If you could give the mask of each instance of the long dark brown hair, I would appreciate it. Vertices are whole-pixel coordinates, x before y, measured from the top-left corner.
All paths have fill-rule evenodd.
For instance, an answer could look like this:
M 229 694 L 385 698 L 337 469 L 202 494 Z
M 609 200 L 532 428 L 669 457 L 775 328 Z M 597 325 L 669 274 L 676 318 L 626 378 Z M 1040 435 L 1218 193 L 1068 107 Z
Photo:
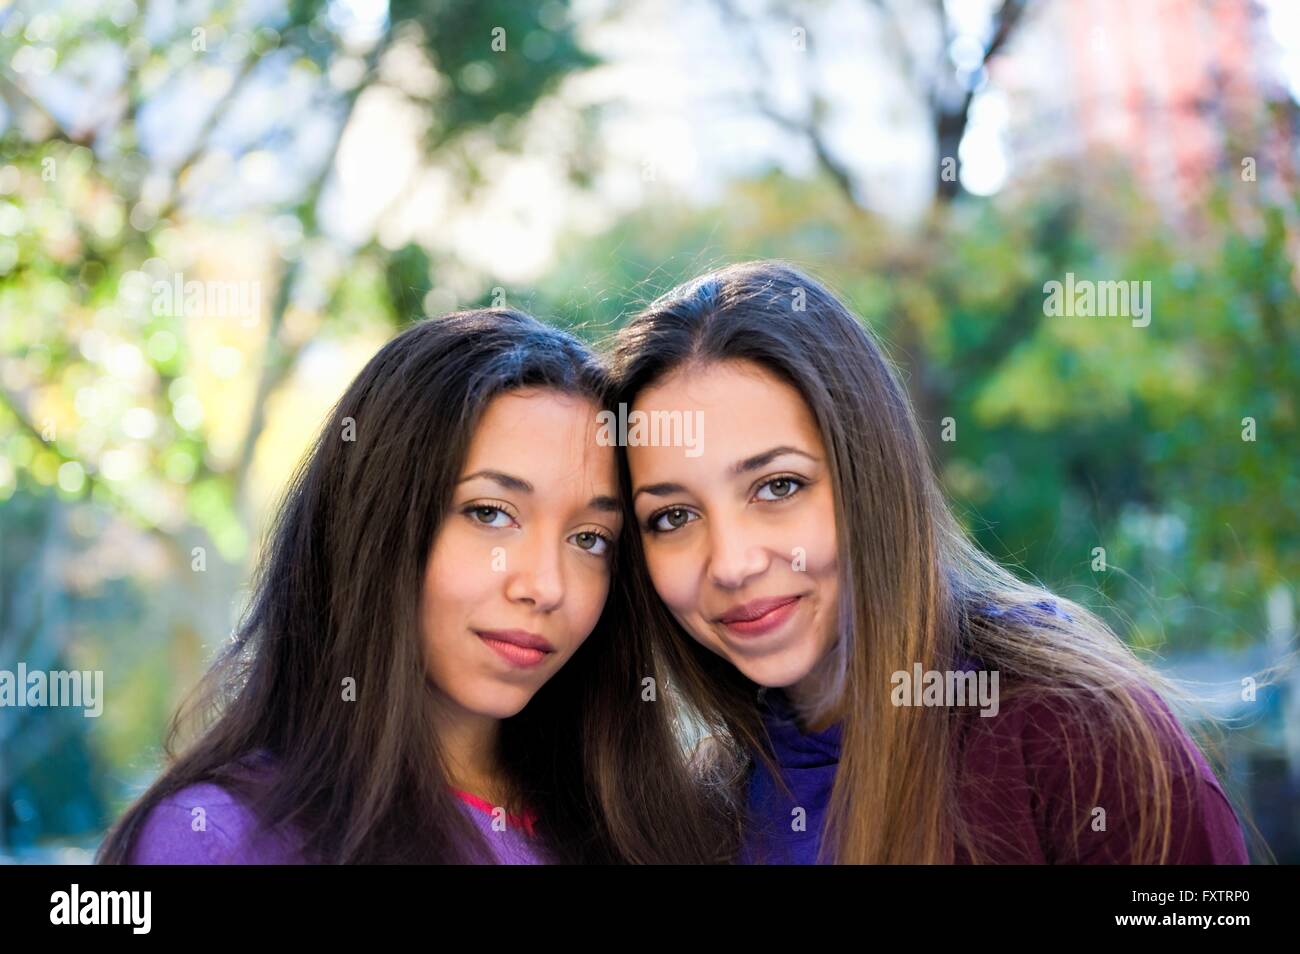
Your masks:
M 604 407 L 607 381 L 600 366 L 579 339 L 515 310 L 498 307 L 415 322 L 377 352 L 339 400 L 292 482 L 270 534 L 244 622 L 193 696 L 174 718 L 164 745 L 170 764 L 109 832 L 98 853 L 100 863 L 126 863 L 145 818 L 161 800 L 190 784 L 213 781 L 245 796 L 266 831 L 289 824 L 302 835 L 304 858 L 323 863 L 488 861 L 493 856 L 452 793 L 438 741 L 419 624 L 420 595 L 431 546 L 447 513 L 478 419 L 492 397 L 525 386 L 585 397 Z M 649 645 L 637 632 L 612 625 L 623 615 L 616 585 L 596 628 L 563 668 L 500 731 L 506 791 L 537 814 L 540 849 L 551 861 L 581 863 L 718 861 L 725 842 L 713 833 L 716 815 L 698 796 L 684 765 L 681 743 L 667 706 L 641 702 L 642 679 L 656 675 Z M 249 758 L 268 752 L 277 767 L 272 773 L 247 771 Z M 178 755 L 177 739 L 191 719 L 199 724 L 195 742 Z M 355 701 L 343 701 L 344 679 L 355 680 Z
M 1168 859 L 1184 832 L 1172 831 L 1171 789 L 1193 769 L 1191 748 L 1165 742 L 1187 738 L 1176 717 L 1155 695 L 1196 707 L 1191 695 L 1135 656 L 1103 620 L 1081 605 L 1021 580 L 979 550 L 952 514 L 935 476 L 926 441 L 898 375 L 871 331 L 824 285 L 784 262 L 750 262 L 724 267 L 667 292 L 621 329 L 609 346 L 616 401 L 631 407 L 639 393 L 671 373 L 723 361 L 752 361 L 791 384 L 804 398 L 823 438 L 834 492 L 840 579 L 835 675 L 805 713 L 843 712 L 842 751 L 827 815 L 822 854 L 842 863 L 923 863 L 997 859 L 997 833 L 970 831 L 959 805 L 963 782 L 957 742 L 977 718 L 941 707 L 894 706 L 890 699 L 891 674 L 921 664 L 928 670 L 953 670 L 966 657 L 1002 674 L 1002 706 L 1029 695 L 1078 721 L 1088 736 L 1068 755 L 1076 817 L 1085 819 L 1103 784 L 1102 759 L 1132 787 L 1125 820 L 1133 834 L 1130 862 L 1149 863 Z M 624 535 L 631 560 L 643 569 L 632 578 L 630 621 L 650 632 L 682 697 L 689 703 L 706 743 L 699 758 L 740 811 L 755 758 L 765 760 L 778 780 L 762 721 L 756 684 L 689 635 L 661 603 L 648 578 L 635 518 L 629 516 Z M 1075 784 L 1075 773 L 1091 763 L 1093 785 Z M 631 500 L 626 455 L 621 455 L 623 494 Z

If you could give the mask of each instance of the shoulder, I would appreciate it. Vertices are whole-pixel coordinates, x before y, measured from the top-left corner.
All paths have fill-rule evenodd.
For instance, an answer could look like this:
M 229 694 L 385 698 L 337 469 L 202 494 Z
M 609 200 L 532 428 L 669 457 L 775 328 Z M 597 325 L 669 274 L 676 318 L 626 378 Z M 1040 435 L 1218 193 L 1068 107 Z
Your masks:
M 131 856 L 132 864 L 277 864 L 293 860 L 292 847 L 285 838 L 260 831 L 256 813 L 252 806 L 223 786 L 205 782 L 187 786 L 165 797 L 150 810 L 137 836 Z
M 972 718 L 965 742 L 963 773 L 984 784 L 989 797 L 1002 800 L 1019 796 L 1023 827 L 1033 826 L 1044 860 L 1083 863 L 1125 863 L 1131 860 L 1146 826 L 1162 815 L 1169 825 L 1169 863 L 1246 863 L 1248 859 L 1237 818 L 1213 769 L 1159 694 L 1143 685 L 1129 695 L 1138 718 L 1123 720 L 1119 698 L 1061 692 L 1027 692 L 1010 698 L 993 719 Z

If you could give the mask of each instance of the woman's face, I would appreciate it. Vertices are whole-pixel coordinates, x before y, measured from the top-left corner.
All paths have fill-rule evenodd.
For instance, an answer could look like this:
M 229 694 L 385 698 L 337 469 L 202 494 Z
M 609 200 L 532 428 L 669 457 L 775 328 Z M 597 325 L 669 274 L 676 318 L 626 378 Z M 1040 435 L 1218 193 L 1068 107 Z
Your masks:
M 635 513 L 652 582 L 663 602 L 690 635 L 762 686 L 787 687 L 803 681 L 829 654 L 836 638 L 837 558 L 832 482 L 819 429 L 798 391 L 756 363 L 726 360 L 703 369 L 683 367 L 641 392 L 630 411 L 702 413 L 702 451 L 691 458 L 682 447 L 637 445 L 627 447 Z
M 590 401 L 546 390 L 522 389 L 501 394 L 489 403 L 476 429 L 452 502 L 430 553 L 422 599 L 422 626 L 430 679 L 443 696 L 470 713 L 505 719 L 521 711 L 538 689 L 563 666 L 594 628 L 604 606 L 610 582 L 610 556 L 621 524 L 614 449 L 596 444 L 598 407 Z

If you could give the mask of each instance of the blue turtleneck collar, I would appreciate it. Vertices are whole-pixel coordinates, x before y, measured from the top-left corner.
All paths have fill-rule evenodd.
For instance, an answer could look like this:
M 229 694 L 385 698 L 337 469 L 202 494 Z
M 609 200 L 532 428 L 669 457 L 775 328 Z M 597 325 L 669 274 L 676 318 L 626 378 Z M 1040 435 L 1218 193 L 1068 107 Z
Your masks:
M 759 705 L 762 720 L 772 742 L 777 763 L 783 767 L 802 768 L 832 765 L 839 761 L 843 722 L 835 722 L 820 732 L 809 732 L 801 728 L 794 705 L 784 690 L 769 688 L 760 690 Z
M 762 760 L 755 758 L 749 782 L 747 826 L 739 859 L 740 863 L 784 863 L 811 864 L 815 861 L 824 815 L 834 781 L 840 755 L 842 723 L 835 723 L 820 732 L 806 732 L 801 729 L 794 706 L 782 689 L 764 689 L 758 695 L 759 712 L 768 735 L 779 774 L 794 794 L 793 801 L 782 791 Z

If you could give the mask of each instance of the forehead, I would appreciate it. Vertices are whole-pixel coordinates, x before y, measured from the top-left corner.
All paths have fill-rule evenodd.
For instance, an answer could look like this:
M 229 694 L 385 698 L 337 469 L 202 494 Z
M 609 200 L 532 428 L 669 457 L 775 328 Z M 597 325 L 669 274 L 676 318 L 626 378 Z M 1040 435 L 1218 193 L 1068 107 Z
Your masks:
M 598 408 L 591 399 L 544 389 L 519 389 L 494 396 L 485 409 L 472 436 L 464 470 L 469 473 L 485 466 L 508 471 L 536 483 L 545 479 L 573 482 L 579 478 L 612 482 L 615 465 L 613 448 L 600 446 L 597 440 Z
M 628 448 L 629 465 L 633 470 L 670 467 L 714 471 L 781 444 L 790 444 L 820 457 L 824 447 L 813 413 L 798 390 L 765 367 L 751 361 L 727 361 L 678 368 L 641 392 L 631 406 L 630 411 L 699 413 L 702 437 L 702 453 L 691 458 L 682 447 L 631 444 Z

